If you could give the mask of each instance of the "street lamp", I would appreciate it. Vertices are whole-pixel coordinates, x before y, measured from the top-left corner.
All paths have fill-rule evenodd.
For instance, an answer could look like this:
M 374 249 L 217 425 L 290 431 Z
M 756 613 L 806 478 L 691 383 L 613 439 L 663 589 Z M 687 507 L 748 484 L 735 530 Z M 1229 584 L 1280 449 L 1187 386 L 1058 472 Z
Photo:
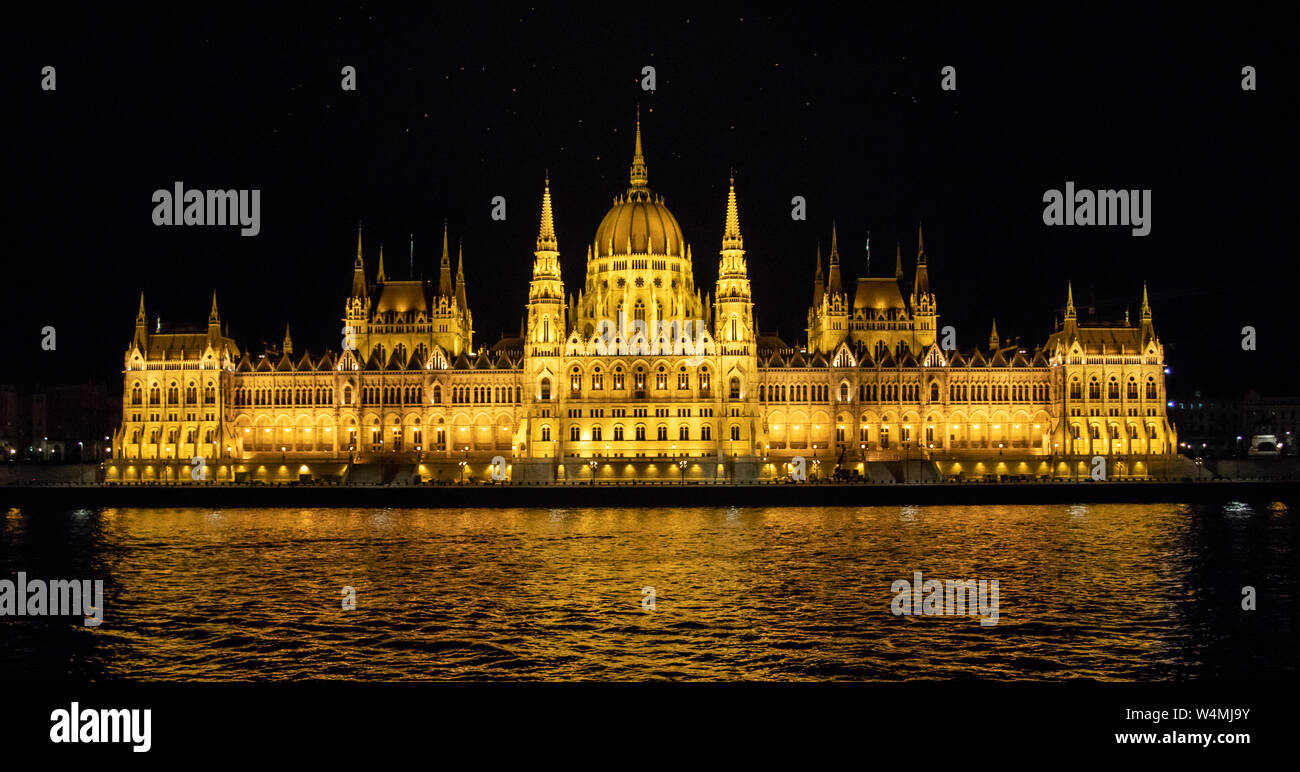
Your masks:
M 680 458 L 678 462 L 679 469 L 681 470 L 681 484 L 684 485 L 684 481 L 685 471 L 687 466 L 687 462 L 686 458 Z
M 467 466 L 468 465 L 467 458 L 467 451 L 466 451 L 462 460 L 458 462 L 458 464 L 461 470 L 461 481 L 462 485 L 465 484 L 465 478 Z
M 594 488 L 594 483 L 598 461 L 593 460 L 588 463 L 591 470 L 591 484 Z

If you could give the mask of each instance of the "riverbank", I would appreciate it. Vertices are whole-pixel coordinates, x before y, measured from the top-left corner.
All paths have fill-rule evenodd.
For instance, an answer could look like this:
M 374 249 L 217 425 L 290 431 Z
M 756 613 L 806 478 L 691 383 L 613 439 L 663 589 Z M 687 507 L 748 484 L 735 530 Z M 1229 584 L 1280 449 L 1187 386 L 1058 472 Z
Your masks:
M 0 505 L 7 507 L 95 508 L 100 507 L 376 507 L 466 508 L 607 506 L 614 507 L 736 506 L 741 507 L 776 506 L 806 507 L 879 505 L 1105 503 L 1268 501 L 1300 502 L 1300 481 L 1222 481 L 956 483 L 910 484 L 839 484 L 825 483 L 767 484 L 485 485 L 343 486 L 319 485 L 12 485 L 0 487 Z

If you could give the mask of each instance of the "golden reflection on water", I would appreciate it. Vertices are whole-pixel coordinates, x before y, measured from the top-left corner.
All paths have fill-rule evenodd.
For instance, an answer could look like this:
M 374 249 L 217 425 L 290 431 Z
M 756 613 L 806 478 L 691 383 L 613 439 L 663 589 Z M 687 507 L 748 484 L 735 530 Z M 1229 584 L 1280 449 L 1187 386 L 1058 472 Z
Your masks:
M 96 677 L 150 679 L 641 679 L 858 680 L 975 677 L 997 679 L 1170 679 L 1211 669 L 1236 597 L 1204 597 L 1237 554 L 1230 539 L 1224 554 L 1205 549 L 1215 528 L 1255 529 L 1253 513 L 1227 507 L 1206 517 L 1185 505 L 1125 505 L 716 509 L 522 509 L 445 511 L 392 509 L 106 509 L 81 537 L 108 581 L 105 623 L 94 633 L 91 671 Z M 986 628 L 970 617 L 893 616 L 891 583 L 917 573 L 939 580 L 999 580 L 999 621 Z M 1288 543 L 1265 532 L 1265 555 L 1294 567 Z M 9 512 L 5 534 L 17 541 L 8 562 L 22 556 L 23 528 Z M 1289 521 L 1284 505 L 1258 507 L 1276 524 Z M 356 610 L 341 609 L 344 587 L 356 588 Z M 643 587 L 655 588 L 655 610 L 642 609 Z

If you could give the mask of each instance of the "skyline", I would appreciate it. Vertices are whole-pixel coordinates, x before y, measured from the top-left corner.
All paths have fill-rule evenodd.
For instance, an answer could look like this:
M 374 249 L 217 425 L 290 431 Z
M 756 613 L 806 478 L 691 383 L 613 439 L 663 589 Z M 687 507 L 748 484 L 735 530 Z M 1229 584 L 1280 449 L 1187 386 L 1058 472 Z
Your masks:
M 867 233 L 872 240 L 871 275 L 892 275 L 895 242 L 911 275 L 917 222 L 924 222 L 932 284 L 942 298 L 941 323 L 956 326 L 961 349 L 986 339 L 994 317 L 1002 334 L 1033 345 L 1049 335 L 1072 281 L 1082 320 L 1093 297 L 1101 320 L 1135 316 L 1145 279 L 1174 371 L 1171 392 L 1188 393 L 1196 386 L 1277 393 L 1265 352 L 1287 320 L 1284 291 L 1296 269 L 1277 255 L 1284 203 L 1266 181 L 1277 169 L 1268 139 L 1282 135 L 1278 74 L 1256 92 L 1241 92 L 1233 52 L 1208 55 L 1185 42 L 1181 61 L 1117 45 L 1113 56 L 1015 72 L 1018 90 L 993 77 L 1047 45 L 1010 30 L 988 36 L 1011 47 L 979 53 L 955 42 L 958 25 L 939 24 L 926 35 L 846 53 L 850 32 L 825 29 L 802 17 L 757 18 L 697 32 L 683 18 L 652 21 L 644 44 L 624 45 L 598 33 L 608 26 L 577 21 L 561 37 L 602 41 L 583 51 L 552 43 L 563 24 L 544 15 L 484 28 L 469 22 L 453 40 L 431 16 L 408 24 L 370 22 L 345 14 L 344 20 L 301 19 L 306 28 L 332 31 L 288 50 L 270 45 L 275 24 L 259 31 L 231 27 L 211 18 L 174 22 L 169 40 L 110 49 L 101 35 L 75 29 L 40 47 L 77 55 L 59 70 L 59 91 L 23 93 L 29 146 L 44 150 L 17 159 L 32 196 L 20 206 L 19 251 L 39 255 L 47 274 L 71 278 L 57 287 L 10 284 L 5 297 L 23 320 L 19 370 L 45 380 L 115 380 L 121 361 L 100 344 L 105 332 L 125 342 L 141 289 L 164 322 L 202 324 L 214 289 L 242 347 L 278 342 L 287 321 L 301 348 L 336 348 L 337 294 L 346 291 L 358 220 L 365 229 L 368 272 L 382 240 L 391 274 L 406 276 L 411 233 L 417 273 L 435 274 L 444 218 L 454 243 L 464 238 L 467 282 L 479 339 L 487 344 L 518 329 L 542 178 L 549 173 L 563 271 L 579 277 L 590 228 L 622 183 L 634 109 L 640 103 L 645 119 L 647 165 L 697 255 L 697 280 L 711 285 L 730 169 L 746 210 L 746 238 L 759 328 L 799 345 L 807 302 L 784 303 L 811 294 L 817 244 L 826 254 L 832 220 L 838 227 L 846 280 L 865 274 Z M 154 228 L 149 193 L 179 181 L 200 188 L 260 188 L 264 228 L 256 238 L 240 238 L 234 228 Z M 1143 238 L 1121 228 L 1045 227 L 1042 194 L 1069 181 L 1088 188 L 1153 189 L 1153 230 Z M 1270 285 L 1230 270 L 1232 253 L 1249 254 Z M 358 70 L 358 91 L 341 93 L 337 66 L 353 61 Z M 68 203 L 95 198 L 78 228 L 67 228 Z M 950 60 L 958 69 L 956 92 L 940 91 L 939 67 Z M 423 34 L 439 40 L 414 60 L 403 42 Z M 1260 351 L 1240 351 L 1240 327 L 1259 328 Z M 57 351 L 41 351 L 39 332 L 47 323 L 59 330 Z M 638 86 L 645 62 L 659 71 L 653 94 Z M 789 219 L 793 195 L 808 199 L 807 221 Z M 488 217 L 495 194 L 508 201 L 505 223 Z M 503 36 L 512 43 L 475 56 L 479 43 Z M 1212 159 L 1187 152 L 1208 140 L 1218 149 Z M 1086 22 L 1059 49 L 1086 44 Z M 123 121 L 83 123 L 110 107 Z M 305 270 L 312 277 L 305 291 L 288 290 Z M 1142 87 L 1134 73 L 1149 73 L 1161 88 Z M 197 45 L 204 57 L 169 55 Z

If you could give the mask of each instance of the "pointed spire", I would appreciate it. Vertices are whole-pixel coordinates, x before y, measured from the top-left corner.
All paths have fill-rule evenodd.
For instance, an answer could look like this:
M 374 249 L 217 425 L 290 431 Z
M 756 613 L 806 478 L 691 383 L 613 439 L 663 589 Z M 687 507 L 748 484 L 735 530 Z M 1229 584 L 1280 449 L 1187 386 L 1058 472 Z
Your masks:
M 379 249 L 377 283 L 384 283 L 386 279 L 384 264 L 383 245 L 381 241 Z
M 413 251 L 413 232 L 409 236 L 409 279 L 414 280 L 415 278 Z
M 458 249 L 458 264 L 456 282 L 456 296 L 457 304 L 463 314 L 467 311 L 466 285 L 463 267 L 463 239 L 459 242 Z
M 835 220 L 832 224 L 831 248 L 829 259 L 829 274 L 827 288 L 827 292 L 833 296 L 841 295 L 842 291 L 842 287 L 839 258 L 837 242 L 837 230 Z
M 442 252 L 440 264 L 440 269 L 439 296 L 449 298 L 453 296 L 453 292 L 448 241 L 447 223 L 444 219 L 444 231 L 442 243 Z
M 363 298 L 367 295 L 366 288 L 366 284 L 362 254 L 361 226 L 359 222 L 358 227 L 358 239 L 357 252 L 354 262 L 354 273 L 352 285 L 351 297 L 356 298 Z
M 992 329 L 989 341 L 990 350 L 995 353 L 999 347 L 1000 339 L 997 331 L 996 318 L 994 318 L 992 322 Z
M 635 143 L 634 157 L 630 172 L 630 186 L 629 193 L 646 187 L 648 183 L 648 172 L 643 154 L 640 121 L 640 112 L 638 103 L 636 114 Z
M 136 321 L 137 324 L 147 324 L 147 318 L 145 308 L 144 295 L 143 291 L 141 291 L 137 316 Z
M 1143 287 L 1142 303 L 1140 313 L 1140 317 L 1142 321 L 1149 321 L 1151 318 L 1151 311 L 1148 298 L 1148 294 L 1146 282 L 1144 280 Z
M 362 258 L 362 229 L 360 221 L 358 224 L 358 236 L 356 256 L 354 262 L 354 267 L 361 267 L 363 263 Z
M 214 289 L 213 293 L 210 313 L 209 318 L 209 324 L 217 323 L 219 319 L 219 314 L 216 293 Z
M 740 230 L 738 208 L 734 184 L 734 172 L 730 179 L 727 207 L 724 229 L 723 250 L 738 250 L 743 248 L 743 241 Z
M 290 328 L 288 323 L 286 323 L 286 328 L 282 346 L 282 350 L 284 354 L 289 355 L 293 354 L 293 344 L 290 332 Z
M 901 282 L 904 277 L 903 269 L 901 259 L 901 243 L 896 250 L 896 260 L 895 279 Z
M 926 257 L 923 238 L 923 231 L 920 222 L 918 222 L 918 265 L 926 263 Z
M 814 308 L 821 305 L 824 294 L 824 284 L 821 260 L 820 241 L 817 244 L 815 273 L 813 295 L 813 304 Z
M 544 187 L 539 235 L 537 241 L 537 251 L 558 251 L 558 244 L 554 229 L 552 203 L 549 188 L 549 172 L 547 172 L 544 182 Z
M 1072 283 L 1067 283 L 1067 304 L 1065 312 L 1065 319 L 1068 321 L 1077 319 L 1077 315 L 1074 303 L 1072 291 Z

